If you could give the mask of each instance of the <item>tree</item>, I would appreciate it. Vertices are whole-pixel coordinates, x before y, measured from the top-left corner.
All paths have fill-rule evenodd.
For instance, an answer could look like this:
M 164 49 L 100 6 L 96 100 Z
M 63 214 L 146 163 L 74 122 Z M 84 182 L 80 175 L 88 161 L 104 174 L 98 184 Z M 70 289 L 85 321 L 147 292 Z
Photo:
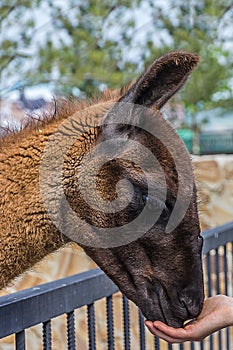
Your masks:
M 23 16 L 24 13 L 32 12 L 35 7 L 38 6 L 39 0 L 22 0 L 17 2 L 14 0 L 1 0 L 0 23 L 1 34 L 0 41 L 0 68 L 1 80 L 7 79 L 8 73 L 13 72 L 20 70 L 21 65 L 23 61 L 30 58 L 30 53 L 27 53 L 25 49 L 31 45 L 32 39 L 32 31 L 35 25 L 34 19 L 30 16 Z
M 179 95 L 179 99 L 184 101 L 186 110 L 195 115 L 197 111 L 221 106 L 225 108 L 232 106 L 233 99 L 232 88 L 232 45 L 229 49 L 229 43 L 233 41 L 225 33 L 233 33 L 232 26 L 233 6 L 231 0 L 190 0 L 185 2 L 180 0 L 157 1 L 151 0 L 67 0 L 63 2 L 56 0 L 2 0 L 1 18 L 3 35 L 1 41 L 2 50 L 0 60 L 0 69 L 5 86 L 10 86 L 19 80 L 25 80 L 27 84 L 48 83 L 53 86 L 55 95 L 74 95 L 82 97 L 99 91 L 105 87 L 116 88 L 127 83 L 135 77 L 140 69 L 162 53 L 176 49 L 192 51 L 200 54 L 202 60 L 198 70 L 193 74 L 188 85 Z
M 213 109 L 217 107 L 232 109 L 233 101 L 233 92 L 232 85 L 233 79 L 232 68 L 233 64 L 232 53 L 233 46 L 229 49 L 230 37 L 227 38 L 227 32 L 232 33 L 233 6 L 232 1 L 209 0 L 190 0 L 186 2 L 180 1 L 170 0 L 168 8 L 161 5 L 156 5 L 152 0 L 150 3 L 151 9 L 154 13 L 154 26 L 160 27 L 163 33 L 159 42 L 147 41 L 147 47 L 149 54 L 148 60 L 155 56 L 170 50 L 185 50 L 198 53 L 201 57 L 201 61 L 198 69 L 193 73 L 189 83 L 186 87 L 179 95 L 179 99 L 183 101 L 187 113 L 191 114 L 193 130 L 198 128 L 196 118 L 197 112 L 204 110 Z
M 90 0 L 86 1 L 78 0 L 68 0 L 62 3 L 58 1 L 43 1 L 26 0 L 18 2 L 14 6 L 15 0 L 5 0 L 3 7 L 4 11 L 2 21 L 5 32 L 11 26 L 15 27 L 17 35 L 2 39 L 3 48 L 1 70 L 5 77 L 14 76 L 15 72 L 20 71 L 22 80 L 26 80 L 30 84 L 54 82 L 54 92 L 59 94 L 84 96 L 88 95 L 110 85 L 112 89 L 126 83 L 124 70 L 127 66 L 128 77 L 134 74 L 137 64 L 128 60 L 122 61 L 121 48 L 130 44 L 131 39 L 127 32 L 127 28 L 134 27 L 134 22 L 126 15 L 127 11 L 132 11 L 141 2 L 137 0 L 106 1 Z M 39 24 L 32 18 L 46 17 L 45 23 Z M 112 35 L 108 35 L 111 30 Z

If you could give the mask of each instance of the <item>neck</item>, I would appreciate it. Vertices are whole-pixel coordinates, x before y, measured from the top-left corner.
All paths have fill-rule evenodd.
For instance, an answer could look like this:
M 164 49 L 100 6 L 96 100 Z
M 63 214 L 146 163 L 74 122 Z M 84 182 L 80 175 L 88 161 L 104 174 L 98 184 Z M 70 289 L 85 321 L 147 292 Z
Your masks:
M 44 206 L 40 190 L 40 167 L 44 149 L 49 137 L 65 119 L 72 115 L 75 119 L 77 128 L 79 121 L 79 116 L 74 112 L 86 106 L 81 105 L 79 106 L 71 104 L 63 107 L 55 118 L 47 119 L 43 122 L 36 123 L 24 129 L 20 132 L 7 135 L 0 143 L 0 179 L 2 187 L 2 192 L 0 198 L 0 210 L 1 214 L 0 229 L 1 238 L 0 243 L 0 288 L 4 287 L 10 281 L 15 277 L 31 267 L 45 256 L 61 247 L 65 242 L 59 231 L 53 224 L 49 218 Z M 100 113 L 104 113 L 100 103 L 100 107 L 91 107 L 92 113 L 92 117 Z M 80 128 L 84 125 L 92 125 L 91 121 L 85 119 L 90 117 L 90 112 L 86 117 L 80 121 Z M 88 146 L 93 142 L 85 137 L 77 140 L 77 144 L 83 142 Z M 82 152 L 85 152 L 85 146 L 75 148 L 80 152 L 76 159 L 82 159 Z M 68 174 L 67 182 L 69 182 L 70 174 Z
M 32 130 L 28 134 L 25 129 L 22 133 L 9 135 L 3 140 L 0 152 L 0 173 L 1 183 L 0 210 L 1 214 L 0 227 L 1 238 L 0 243 L 0 288 L 4 287 L 12 279 L 34 265 L 46 255 L 52 252 L 62 246 L 63 242 L 58 231 L 49 220 L 44 209 L 40 196 L 39 181 L 39 171 L 40 161 L 47 137 L 45 132 L 40 133 L 36 130 Z

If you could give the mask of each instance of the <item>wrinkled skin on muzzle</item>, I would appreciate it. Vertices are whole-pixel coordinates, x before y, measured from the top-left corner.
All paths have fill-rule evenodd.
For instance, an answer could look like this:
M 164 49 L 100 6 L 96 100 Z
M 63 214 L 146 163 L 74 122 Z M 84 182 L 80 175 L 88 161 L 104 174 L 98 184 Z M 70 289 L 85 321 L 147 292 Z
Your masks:
M 176 185 L 167 178 L 167 182 L 173 193 L 168 190 L 167 197 L 165 203 L 160 200 L 161 192 L 161 185 L 151 198 L 145 197 L 145 189 L 143 185 L 144 174 L 139 172 L 133 164 L 126 169 L 126 163 L 119 160 L 110 163 L 102 169 L 100 176 L 102 186 L 108 189 L 106 198 L 114 197 L 116 185 L 122 177 L 127 178 L 134 187 L 134 195 L 129 205 L 123 210 L 115 215 L 107 214 L 101 221 L 103 226 L 110 230 L 120 223 L 126 238 L 135 232 L 127 232 L 127 224 L 137 217 L 149 200 L 149 215 L 146 220 L 155 217 L 158 206 L 163 209 L 159 217 L 148 231 L 145 230 L 145 223 L 141 221 L 135 229 L 144 232 L 140 237 L 127 244 L 114 247 L 101 248 L 84 246 L 85 250 L 117 285 L 123 293 L 139 307 L 146 319 L 153 321 L 160 320 L 174 327 L 181 327 L 186 320 L 196 318 L 202 309 L 204 295 L 203 288 L 202 259 L 202 248 L 203 240 L 200 235 L 200 231 L 196 200 L 196 189 L 194 183 L 192 197 L 186 212 L 180 224 L 171 232 L 166 231 L 167 224 L 173 210 L 177 191 Z M 93 227 L 100 225 L 100 219 L 93 210 L 88 213 Z M 127 193 L 127 183 L 122 192 Z M 157 184 L 160 182 L 159 177 L 157 177 Z M 109 175 L 114 173 L 114 179 Z
M 92 256 L 98 264 L 101 258 L 104 263 L 102 268 L 105 272 L 118 286 L 123 293 L 139 307 L 146 319 L 153 321 L 159 320 L 173 327 L 182 327 L 185 321 L 197 317 L 201 310 L 203 305 L 204 295 L 201 252 L 202 246 L 202 239 L 199 234 L 198 229 L 195 234 L 190 234 L 191 231 L 186 231 L 178 227 L 173 233 L 167 236 L 162 230 L 155 234 L 151 231 L 137 241 L 125 246 L 110 249 L 96 250 L 93 248 L 85 247 L 86 252 Z

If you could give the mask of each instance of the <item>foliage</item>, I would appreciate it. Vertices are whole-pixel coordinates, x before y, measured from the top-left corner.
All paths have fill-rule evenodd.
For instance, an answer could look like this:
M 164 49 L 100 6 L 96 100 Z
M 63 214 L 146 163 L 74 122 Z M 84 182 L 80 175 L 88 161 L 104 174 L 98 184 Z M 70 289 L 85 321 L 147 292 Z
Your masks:
M 221 107 L 230 108 L 233 102 L 232 83 L 232 67 L 233 63 L 232 54 L 233 47 L 228 45 L 232 40 L 232 26 L 233 6 L 231 0 L 190 0 L 186 2 L 179 0 L 170 0 L 165 2 L 150 0 L 68 0 L 64 2 L 57 0 L 2 0 L 1 14 L 2 30 L 4 34 L 1 39 L 0 70 L 5 81 L 15 82 L 19 77 L 31 84 L 53 82 L 54 93 L 80 96 L 89 95 L 106 87 L 115 88 L 127 83 L 137 75 L 140 69 L 162 53 L 175 49 L 192 51 L 200 54 L 201 58 L 200 66 L 195 72 L 184 90 L 179 94 L 179 98 L 185 101 L 185 106 L 188 111 L 193 114 L 200 110 Z M 144 17 L 149 18 L 145 23 Z
M 39 1 L 22 0 L 17 2 L 13 0 L 1 0 L 0 23 L 1 23 L 0 56 L 1 61 L 0 68 L 0 73 L 1 73 L 10 66 L 14 66 L 14 69 L 20 69 L 20 63 L 23 59 L 30 58 L 30 55 L 22 50 L 27 47 L 31 44 L 32 38 L 32 30 L 35 24 L 34 19 L 28 16 L 23 16 L 22 14 L 29 10 L 32 11 L 38 5 Z
M 170 0 L 167 10 L 158 5 L 155 12 L 155 6 L 153 1 L 151 1 L 151 7 L 156 15 L 154 19 L 154 26 L 159 27 L 166 32 L 166 40 L 161 39 L 160 42 L 155 43 L 151 41 L 147 41 L 147 47 L 150 54 L 148 61 L 153 57 L 161 54 L 169 50 L 185 50 L 198 53 L 201 57 L 201 61 L 198 68 L 192 75 L 189 82 L 178 98 L 185 102 L 186 111 L 193 116 L 193 128 L 197 128 L 195 117 L 197 113 L 203 110 L 219 107 L 232 109 L 233 101 L 233 77 L 232 70 L 233 62 L 232 55 L 233 45 L 229 48 L 229 44 L 233 38 L 227 37 L 227 33 L 232 33 L 232 26 L 233 8 L 232 1 L 207 0 L 191 0 L 186 2 L 180 1 Z
M 124 72 L 126 65 L 128 73 L 132 77 L 135 70 L 136 64 L 129 61 L 122 62 L 121 50 L 126 44 L 130 44 L 131 39 L 127 34 L 127 28 L 134 26 L 134 22 L 125 15 L 128 8 L 132 11 L 139 1 L 135 0 L 108 1 L 104 0 L 89 0 L 84 2 L 80 0 L 68 0 L 64 2 L 56 1 L 46 1 L 24 0 L 19 2 L 4 0 L 2 20 L 5 30 L 14 24 L 18 27 L 17 36 L 10 39 L 6 38 L 2 40 L 1 70 L 12 76 L 19 70 L 22 75 L 22 79 L 32 83 L 45 82 L 54 82 L 55 93 L 83 95 L 84 91 L 88 95 L 109 85 L 114 88 L 126 83 Z M 38 25 L 35 19 L 45 14 L 46 20 L 44 24 L 42 17 L 39 21 L 43 24 Z M 36 48 L 34 43 L 37 39 Z M 25 19 L 23 13 L 27 14 Z M 112 35 L 107 34 L 111 31 Z

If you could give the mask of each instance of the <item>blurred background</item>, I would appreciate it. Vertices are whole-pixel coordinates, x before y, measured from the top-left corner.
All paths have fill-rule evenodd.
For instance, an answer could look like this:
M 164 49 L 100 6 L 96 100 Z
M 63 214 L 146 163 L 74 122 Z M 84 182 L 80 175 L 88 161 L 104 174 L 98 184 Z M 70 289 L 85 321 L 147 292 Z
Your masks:
M 118 89 L 135 79 L 154 58 L 172 50 L 185 50 L 197 53 L 202 57 L 199 68 L 194 72 L 183 90 L 178 93 L 164 109 L 164 115 L 172 124 L 183 139 L 192 157 L 198 188 L 200 217 L 202 229 L 213 227 L 233 220 L 233 4 L 232 0 L 112 0 L 0 0 L 0 126 L 18 128 L 27 114 L 38 114 L 52 105 L 54 97 L 68 97 L 72 96 L 83 99 L 100 94 L 105 88 Z M 75 245 L 66 247 L 43 261 L 32 270 L 20 277 L 1 294 L 12 292 L 93 268 L 95 264 Z M 54 328 L 58 341 L 58 349 L 62 348 L 62 325 L 58 323 Z M 36 327 L 32 332 L 30 349 L 40 349 L 35 340 L 35 335 L 38 331 Z M 12 338 L 0 343 L 0 349 L 12 349 Z M 232 254 L 228 258 L 233 269 Z
M 181 131 L 183 139 L 194 140 L 194 145 L 188 145 L 191 152 L 198 153 L 200 147 L 195 142 L 198 132 L 203 131 L 229 130 L 232 126 L 233 100 L 233 6 L 232 0 L 190 0 L 185 2 L 180 0 L 117 0 L 113 1 L 105 0 L 51 0 L 0 0 L 1 9 L 0 70 L 1 77 L 0 88 L 1 109 L 0 118 L 0 125 L 10 124 L 10 114 L 20 120 L 24 114 L 24 110 L 34 110 L 42 108 L 55 96 L 73 96 L 84 99 L 109 88 L 113 89 L 120 88 L 134 79 L 155 57 L 172 50 L 185 50 L 198 53 L 201 57 L 201 64 L 192 76 L 186 87 L 168 106 L 166 115 L 178 129 L 187 129 L 193 132 Z

